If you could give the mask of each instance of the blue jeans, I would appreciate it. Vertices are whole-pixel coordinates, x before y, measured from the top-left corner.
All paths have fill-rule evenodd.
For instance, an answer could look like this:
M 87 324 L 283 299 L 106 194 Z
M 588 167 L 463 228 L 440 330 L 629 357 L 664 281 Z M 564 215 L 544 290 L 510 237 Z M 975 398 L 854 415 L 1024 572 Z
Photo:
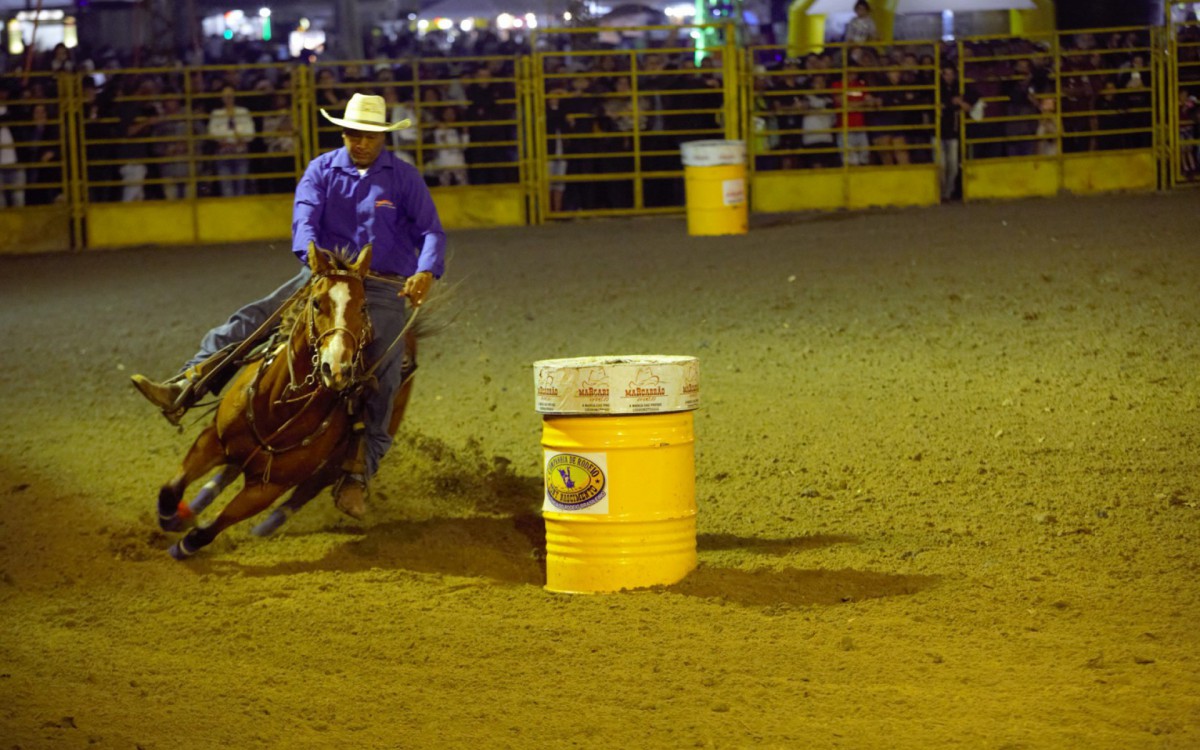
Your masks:
M 224 159 L 217 162 L 216 170 L 218 177 L 221 196 L 228 197 L 245 196 L 247 192 L 247 183 L 246 179 L 249 169 L 249 163 L 247 159 L 235 158 L 233 159 Z
M 363 412 L 366 442 L 366 477 L 372 477 L 393 442 L 388 429 L 395 397 L 402 383 L 402 366 L 405 348 L 404 342 L 400 340 L 374 372 L 378 387 L 366 391 L 364 395 Z M 251 335 L 293 294 L 304 286 L 312 276 L 306 265 L 294 276 L 270 294 L 239 309 L 224 323 L 212 329 L 203 337 L 199 351 L 184 366 L 183 370 L 204 360 L 228 346 L 242 342 Z M 407 319 L 406 301 L 396 295 L 400 288 L 395 284 L 368 278 L 365 283 L 368 313 L 374 329 L 374 338 L 366 349 L 365 361 L 369 367 L 383 356 L 403 329 Z M 217 393 L 235 374 L 231 371 L 222 378 L 214 378 L 211 390 Z

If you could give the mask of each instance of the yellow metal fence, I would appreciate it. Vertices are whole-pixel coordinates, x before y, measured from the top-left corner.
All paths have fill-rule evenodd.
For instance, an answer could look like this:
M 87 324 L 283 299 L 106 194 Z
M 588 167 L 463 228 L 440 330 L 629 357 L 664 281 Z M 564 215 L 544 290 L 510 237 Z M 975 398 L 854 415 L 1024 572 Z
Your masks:
M 544 219 L 590 216 L 645 214 L 678 211 L 683 205 L 683 172 L 678 144 L 691 140 L 737 138 L 741 133 L 738 102 L 738 52 L 733 34 L 726 31 L 706 49 L 689 43 L 693 37 L 704 38 L 719 26 L 684 26 L 612 30 L 579 28 L 554 30 L 535 36 L 532 66 L 535 124 L 532 136 L 536 148 L 535 181 L 538 215 Z M 586 43 L 607 33 L 624 34 L 634 45 L 624 49 Z
M 936 152 L 938 125 L 937 45 L 929 42 L 898 42 L 887 44 L 831 44 L 803 58 L 788 58 L 786 46 L 759 46 L 751 50 L 747 101 L 748 151 L 750 155 L 752 206 L 760 212 L 881 205 L 925 204 L 938 202 Z
M 1173 16 L 1165 27 L 1108 29 L 1015 37 L 973 37 L 947 45 L 931 42 L 831 44 L 802 58 L 789 58 L 786 47 L 739 47 L 734 33 L 710 34 L 711 27 L 653 27 L 617 30 L 612 40 L 600 29 L 546 30 L 534 34 L 530 55 L 275 65 L 120 70 L 105 77 L 38 73 L 0 79 L 0 251 L 287 237 L 293 186 L 312 156 L 340 145 L 340 130 L 319 115 L 321 109 L 340 114 L 351 92 L 379 93 L 389 102 L 391 120 L 411 119 L 415 127 L 393 133 L 391 147 L 422 172 L 449 227 L 535 223 L 562 218 L 680 212 L 684 202 L 680 143 L 692 140 L 739 138 L 748 142 L 751 207 L 757 212 L 932 203 L 960 194 L 964 200 L 1200 185 L 1200 22 Z

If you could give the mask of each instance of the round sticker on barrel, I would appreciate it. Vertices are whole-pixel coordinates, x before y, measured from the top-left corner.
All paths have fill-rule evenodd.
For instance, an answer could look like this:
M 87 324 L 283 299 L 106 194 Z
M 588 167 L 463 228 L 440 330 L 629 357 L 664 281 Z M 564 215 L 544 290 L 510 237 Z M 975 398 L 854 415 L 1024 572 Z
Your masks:
M 567 511 L 607 512 L 607 503 L 602 503 L 607 497 L 607 480 L 603 456 L 586 455 L 567 453 L 558 453 L 547 456 L 545 476 L 546 499 L 556 510 Z

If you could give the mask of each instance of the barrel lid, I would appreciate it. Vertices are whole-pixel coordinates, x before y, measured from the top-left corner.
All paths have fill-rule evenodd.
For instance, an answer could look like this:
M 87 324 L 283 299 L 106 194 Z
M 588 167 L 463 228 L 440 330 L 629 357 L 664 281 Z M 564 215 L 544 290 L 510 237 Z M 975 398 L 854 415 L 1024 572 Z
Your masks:
M 694 410 L 699 406 L 699 365 L 696 357 L 673 355 L 622 355 L 540 360 L 534 363 L 536 411 L 543 414 L 623 414 L 671 412 Z
M 744 141 L 736 140 L 722 140 L 710 139 L 685 142 L 680 144 L 682 163 L 686 166 L 700 167 L 715 166 L 737 165 L 744 164 L 746 160 L 746 146 Z

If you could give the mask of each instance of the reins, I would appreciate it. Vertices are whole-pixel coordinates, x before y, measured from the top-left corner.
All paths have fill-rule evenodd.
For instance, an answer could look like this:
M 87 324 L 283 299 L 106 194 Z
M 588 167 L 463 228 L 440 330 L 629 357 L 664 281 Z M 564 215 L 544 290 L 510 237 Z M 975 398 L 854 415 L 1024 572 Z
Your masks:
M 254 418 L 253 402 L 263 377 L 274 361 L 274 354 L 267 354 L 247 392 L 245 418 L 257 445 L 242 464 L 243 471 L 261 452 L 269 455 L 262 479 L 264 483 L 269 481 L 271 466 L 276 455 L 308 446 L 329 428 L 339 403 L 348 403 L 352 395 L 360 393 L 363 385 L 371 380 L 379 366 L 389 358 L 396 347 L 406 336 L 416 321 L 420 308 L 415 306 L 405 325 L 377 360 L 360 375 L 356 375 L 348 388 L 336 394 L 332 405 L 322 422 L 311 432 L 295 443 L 284 447 L 271 446 L 271 442 L 294 424 L 317 399 L 322 389 L 317 383 L 320 342 L 339 332 L 345 333 L 353 341 L 356 361 L 361 361 L 365 355 L 363 341 L 370 331 L 371 325 L 368 317 L 366 326 L 358 335 L 343 326 L 336 326 L 323 332 L 317 331 L 313 305 L 307 304 L 307 314 L 294 319 L 288 339 L 286 362 L 288 369 L 288 384 L 283 391 L 299 391 L 310 385 L 315 387 L 301 394 L 291 402 L 306 400 L 297 412 L 286 420 L 269 435 L 263 437 Z M 312 371 L 302 380 L 297 382 L 293 341 L 303 324 L 306 343 L 313 352 Z M 348 271 L 332 271 L 321 276 L 355 276 Z M 295 301 L 297 294 L 289 301 Z

